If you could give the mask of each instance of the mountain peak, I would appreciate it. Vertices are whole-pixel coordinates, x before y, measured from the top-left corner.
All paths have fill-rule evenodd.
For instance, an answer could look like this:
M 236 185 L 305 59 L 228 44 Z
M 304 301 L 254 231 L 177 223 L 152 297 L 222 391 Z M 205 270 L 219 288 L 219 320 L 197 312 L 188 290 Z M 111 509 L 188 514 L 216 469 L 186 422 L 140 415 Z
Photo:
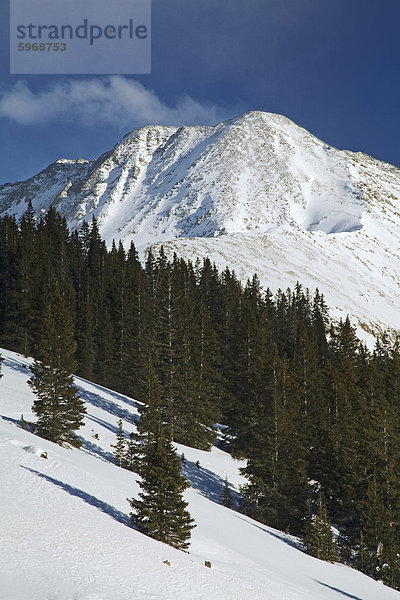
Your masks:
M 133 240 L 141 253 L 150 245 L 161 244 L 190 258 L 207 254 L 223 268 L 229 263 L 245 279 L 257 270 L 263 283 L 272 288 L 291 286 L 298 280 L 311 288 L 318 287 L 340 314 L 348 312 L 367 328 L 388 325 L 400 328 L 400 316 L 392 307 L 400 303 L 399 286 L 393 274 L 400 272 L 398 241 L 400 237 L 400 170 L 360 153 L 338 150 L 320 140 L 282 115 L 253 111 L 213 126 L 177 127 L 147 126 L 128 133 L 114 148 L 94 161 L 61 159 L 28 181 L 0 186 L 0 213 L 24 214 L 29 198 L 37 212 L 54 204 L 73 228 L 95 216 L 98 220 L 101 234 L 108 244 L 121 239 L 126 248 Z

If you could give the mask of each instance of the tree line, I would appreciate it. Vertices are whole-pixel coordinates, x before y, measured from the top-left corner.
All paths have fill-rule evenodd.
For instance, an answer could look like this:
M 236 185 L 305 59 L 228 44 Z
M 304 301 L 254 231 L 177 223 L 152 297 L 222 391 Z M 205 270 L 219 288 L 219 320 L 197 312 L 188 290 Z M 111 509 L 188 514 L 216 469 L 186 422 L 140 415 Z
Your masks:
M 400 414 L 400 344 L 383 334 L 371 352 L 359 340 L 349 318 L 332 323 L 323 296 L 317 290 L 312 294 L 298 283 L 293 290 L 263 291 L 256 275 L 243 285 L 228 267 L 221 273 L 207 258 L 194 264 L 176 256 L 169 260 L 162 250 L 156 257 L 150 252 L 142 266 L 133 243 L 127 251 L 119 244 L 106 249 L 95 220 L 70 233 L 65 221 L 53 207 L 37 220 L 31 207 L 19 221 L 9 215 L 0 219 L 0 345 L 42 360 L 41 337 L 52 306 L 61 298 L 70 319 L 77 374 L 138 399 L 168 429 L 168 436 L 177 442 L 208 450 L 216 440 L 216 422 L 226 425 L 225 447 L 234 457 L 247 459 L 243 472 L 248 482 L 243 488 L 240 510 L 269 525 L 302 536 L 309 551 L 326 559 L 334 556 L 395 587 L 400 587 L 399 535 L 400 519 Z M 339 533 L 335 545 L 331 537 L 330 524 L 334 523 Z

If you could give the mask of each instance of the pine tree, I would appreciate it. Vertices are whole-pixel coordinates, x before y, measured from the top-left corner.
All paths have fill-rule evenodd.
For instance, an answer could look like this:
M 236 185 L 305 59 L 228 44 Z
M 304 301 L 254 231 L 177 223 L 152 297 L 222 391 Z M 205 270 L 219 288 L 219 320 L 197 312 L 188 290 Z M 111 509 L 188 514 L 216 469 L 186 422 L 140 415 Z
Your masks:
M 76 282 L 75 281 L 77 303 L 77 336 L 78 346 L 77 355 L 79 374 L 83 378 L 93 380 L 94 360 L 95 353 L 94 332 L 95 315 L 97 312 L 97 299 L 93 290 L 93 282 L 83 258 L 83 248 L 78 249 L 82 242 L 77 235 L 74 245 L 78 250 L 79 257 L 75 262 L 82 261 L 82 264 L 77 267 L 81 272 L 75 276 Z
M 398 550 L 397 527 L 393 527 L 392 515 L 390 510 L 385 504 L 384 494 L 378 483 L 376 474 L 373 474 L 369 481 L 365 496 L 362 502 L 360 543 L 359 552 L 359 566 L 361 570 L 377 579 L 382 579 L 389 575 L 389 571 L 391 568 L 398 573 L 399 563 L 397 555 Z
M 192 518 L 186 509 L 187 504 L 182 497 L 182 493 L 189 485 L 186 479 L 181 475 L 181 461 L 172 445 L 170 429 L 164 424 L 161 395 L 161 389 L 155 372 L 152 365 L 151 354 L 147 353 L 145 364 L 145 374 L 142 383 L 144 406 L 140 407 L 141 418 L 138 424 L 138 431 L 142 447 L 137 471 L 141 478 L 141 486 L 142 490 L 139 495 L 140 499 L 128 500 L 133 510 L 130 516 L 133 525 L 140 531 L 153 538 L 167 543 L 179 549 L 186 550 L 189 544 L 190 532 L 194 526 Z
M 112 332 L 112 325 L 108 307 L 105 301 L 105 269 L 107 252 L 105 244 L 101 239 L 96 219 L 92 219 L 91 227 L 84 227 L 82 240 L 85 254 L 87 272 L 85 276 L 87 280 L 85 294 L 86 304 L 84 308 L 83 323 L 85 330 L 84 335 L 87 342 L 85 353 L 93 365 L 93 379 L 107 386 L 113 354 L 114 342 Z M 81 358 L 86 359 L 85 355 Z
M 177 335 L 173 352 L 174 374 L 170 387 L 170 402 L 168 407 L 169 421 L 172 427 L 173 439 L 177 442 L 205 450 L 209 450 L 216 438 L 216 432 L 214 425 L 218 419 L 219 414 L 215 380 L 217 379 L 213 365 L 214 358 L 213 353 L 213 334 L 207 328 L 205 310 L 200 309 L 201 319 L 201 327 L 197 325 L 194 313 L 194 307 L 188 298 L 182 298 L 179 318 L 174 323 Z
M 31 354 L 32 348 L 32 341 L 34 333 L 32 329 L 32 322 L 35 316 L 32 304 L 37 285 L 38 272 L 37 268 L 35 224 L 31 203 L 29 202 L 27 211 L 20 221 L 18 241 L 13 268 L 13 293 L 12 300 L 14 311 L 14 319 L 10 341 L 13 340 L 13 347 L 27 356 Z
M 13 318 L 13 304 L 12 300 L 14 284 L 15 258 L 17 250 L 19 233 L 18 229 L 18 225 L 15 218 L 7 215 L 0 219 L 0 339 L 2 347 L 7 347 L 9 335 L 13 337 L 11 330 L 15 328 L 9 326 L 9 320 Z M 14 341 L 11 340 L 10 348 Z
M 241 488 L 246 511 L 258 520 L 279 529 L 289 530 L 298 535 L 302 531 L 307 508 L 306 502 L 307 484 L 307 447 L 299 418 L 299 408 L 296 404 L 297 393 L 293 385 L 288 368 L 289 360 L 279 357 L 276 349 L 271 351 L 270 362 L 271 371 L 267 375 L 263 401 L 251 407 L 252 411 L 247 414 L 251 417 L 253 425 L 239 456 L 247 458 L 247 465 L 240 470 L 250 482 Z
M 114 450 L 113 454 L 119 467 L 124 467 L 125 465 L 126 444 L 126 440 L 125 435 L 123 428 L 123 423 L 122 419 L 119 419 L 118 424 L 118 430 L 116 436 L 117 439 L 116 444 L 110 446 L 115 449 Z
M 166 543 L 181 550 L 187 550 L 192 527 L 194 527 L 193 520 L 186 509 L 187 504 L 182 497 L 182 493 L 189 485 L 186 479 L 181 475 L 181 462 L 174 449 L 168 432 L 161 422 L 160 406 L 149 405 L 147 412 L 154 413 L 144 421 L 152 424 L 152 431 L 148 431 L 148 436 L 143 449 L 143 457 L 140 463 L 139 473 L 141 477 L 139 499 L 128 500 L 133 510 L 130 515 L 132 524 L 141 532 L 155 539 Z
M 140 468 L 140 462 L 143 457 L 143 436 L 137 433 L 131 432 L 126 447 L 126 451 L 124 457 L 125 468 L 131 471 L 137 472 Z
M 72 373 L 75 369 L 76 365 L 74 357 L 76 346 L 73 335 L 73 321 L 65 302 L 57 289 L 54 301 L 49 305 L 44 318 L 41 338 L 39 348 L 39 359 L 35 360 L 31 368 L 33 374 L 28 383 L 33 390 L 37 397 L 33 405 L 33 411 L 37 416 L 36 430 L 39 435 L 49 440 L 60 444 L 67 443 L 78 447 L 82 444 L 74 432 L 83 424 L 83 416 L 86 411 L 77 389 L 73 382 Z
M 317 514 L 313 515 L 310 503 L 310 509 L 309 520 L 305 537 L 303 543 L 305 548 L 308 553 L 322 560 L 333 562 L 337 560 L 337 556 L 335 542 L 332 534 L 331 527 L 325 505 L 320 494 L 319 497 Z
M 325 497 L 327 501 L 329 514 L 340 530 L 338 545 L 341 557 L 346 561 L 351 561 L 353 550 L 359 536 L 359 509 L 358 502 L 361 465 L 360 461 L 362 453 L 360 442 L 365 435 L 367 403 L 359 383 L 359 368 L 361 344 L 349 319 L 349 317 L 331 327 L 329 350 L 330 358 L 327 363 L 325 383 L 323 392 L 330 410 L 325 461 L 325 471 L 326 479 L 320 480 Z
M 233 504 L 232 498 L 232 494 L 229 485 L 228 480 L 227 476 L 225 479 L 224 486 L 222 494 L 222 505 L 228 508 L 232 508 Z
M 214 426 L 219 417 L 218 374 L 216 368 L 218 361 L 218 349 L 209 314 L 204 306 L 200 305 L 197 313 L 195 301 L 196 284 L 192 266 L 181 261 L 175 256 L 172 262 L 168 262 L 162 250 L 149 272 L 155 280 L 153 290 L 154 329 L 153 362 L 162 390 L 163 404 L 163 416 L 169 423 L 174 441 L 185 444 L 190 444 L 202 449 L 209 449 L 216 439 L 216 432 Z
M 327 332 L 329 321 L 328 309 L 323 296 L 319 292 L 318 288 L 317 288 L 314 295 L 311 319 L 312 327 L 312 340 L 317 352 L 320 366 L 325 366 L 327 358 L 328 349 Z
M 154 369 L 150 348 L 147 348 L 147 351 L 141 354 L 140 367 L 140 377 L 137 385 L 138 393 L 138 399 L 142 404 L 138 405 L 138 410 L 140 414 L 140 419 L 137 428 L 144 441 L 149 441 L 154 433 L 157 429 L 159 421 L 162 420 L 161 393 L 161 389 L 158 378 Z

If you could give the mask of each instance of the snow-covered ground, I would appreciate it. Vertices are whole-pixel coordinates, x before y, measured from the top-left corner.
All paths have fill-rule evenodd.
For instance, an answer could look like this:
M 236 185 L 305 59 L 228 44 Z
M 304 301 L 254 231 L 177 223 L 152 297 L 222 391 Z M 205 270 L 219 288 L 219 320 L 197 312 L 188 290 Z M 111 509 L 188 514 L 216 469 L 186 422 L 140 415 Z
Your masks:
M 122 418 L 126 432 L 132 431 L 137 414 L 135 402 L 124 396 L 77 378 L 76 382 L 87 405 L 85 427 L 80 431 L 85 443 L 82 450 L 68 450 L 41 439 L 17 426 L 22 413 L 27 421 L 32 418 L 31 409 L 33 395 L 26 383 L 29 376 L 29 360 L 9 351 L 3 351 L 3 376 L 0 385 L 0 600 L 320 600 L 400 600 L 400 594 L 343 565 L 324 563 L 299 551 L 291 538 L 218 504 L 226 475 L 234 490 L 242 480 L 238 470 L 240 464 L 215 447 L 210 453 L 179 446 L 186 459 L 186 474 L 193 485 L 186 493 L 190 511 L 196 522 L 189 555 L 144 536 L 129 526 L 129 506 L 126 498 L 136 495 L 139 490 L 135 475 L 112 464 L 110 443 L 114 443 L 118 419 Z M 211 570 L 203 564 L 211 560 Z M 46 451 L 48 459 L 40 457 Z

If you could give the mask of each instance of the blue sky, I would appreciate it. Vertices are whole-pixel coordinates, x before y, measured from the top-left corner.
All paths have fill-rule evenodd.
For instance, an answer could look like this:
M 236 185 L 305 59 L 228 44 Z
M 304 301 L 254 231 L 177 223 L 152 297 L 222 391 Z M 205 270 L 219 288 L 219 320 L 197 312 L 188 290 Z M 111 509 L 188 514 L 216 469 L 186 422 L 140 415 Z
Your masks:
M 0 183 L 24 179 L 34 174 L 58 158 L 94 158 L 114 146 L 126 132 L 149 123 L 178 125 L 209 124 L 251 110 L 261 110 L 283 114 L 333 146 L 365 152 L 400 167 L 400 2 L 396 0 L 152 0 L 152 73 L 144 76 L 9 76 L 8 0 L 0 0 L 0 131 L 1 137 Z

